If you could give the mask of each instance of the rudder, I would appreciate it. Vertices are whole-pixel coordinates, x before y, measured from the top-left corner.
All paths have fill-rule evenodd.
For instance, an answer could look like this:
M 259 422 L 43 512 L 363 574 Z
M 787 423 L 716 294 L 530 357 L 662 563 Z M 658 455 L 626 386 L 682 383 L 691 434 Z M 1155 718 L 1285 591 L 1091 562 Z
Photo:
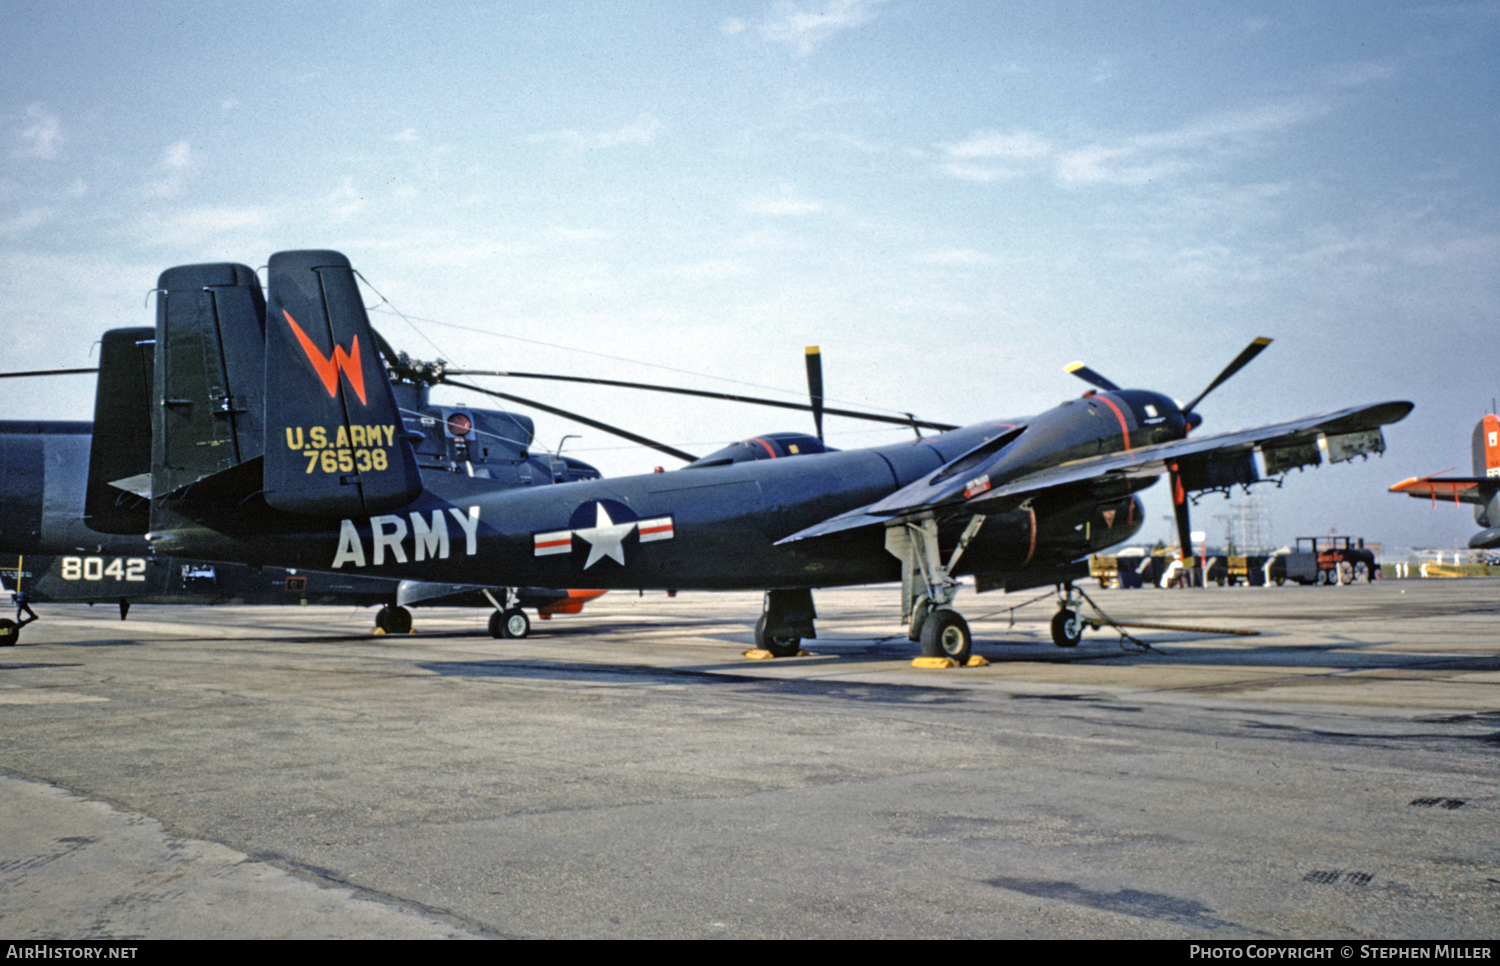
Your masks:
M 422 491 L 421 477 L 373 337 L 349 260 L 334 251 L 301 251 L 273 254 L 269 266 L 264 378 L 266 445 L 263 494 L 270 507 L 308 515 L 351 516 L 385 512 L 411 503 Z

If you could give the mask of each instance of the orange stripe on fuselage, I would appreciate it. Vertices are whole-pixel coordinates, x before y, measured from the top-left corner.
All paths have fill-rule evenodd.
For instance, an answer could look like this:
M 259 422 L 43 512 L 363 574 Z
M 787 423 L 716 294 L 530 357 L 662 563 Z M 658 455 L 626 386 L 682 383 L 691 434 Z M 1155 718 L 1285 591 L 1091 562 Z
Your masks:
M 1125 419 L 1119 407 L 1106 395 L 1099 394 L 1094 397 L 1104 402 L 1109 406 L 1116 416 L 1120 424 L 1125 451 L 1128 452 L 1132 449 L 1129 440 L 1129 430 Z

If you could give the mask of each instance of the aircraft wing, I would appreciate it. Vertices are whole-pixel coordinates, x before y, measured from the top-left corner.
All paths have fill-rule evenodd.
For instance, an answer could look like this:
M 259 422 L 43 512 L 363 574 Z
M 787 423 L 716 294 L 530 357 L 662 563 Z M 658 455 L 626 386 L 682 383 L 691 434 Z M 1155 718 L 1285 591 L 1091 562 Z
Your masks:
M 990 483 L 981 465 L 956 476 L 944 471 L 966 455 L 877 502 L 836 516 L 777 541 L 781 544 L 876 524 L 927 511 L 968 506 L 981 513 L 1003 512 L 1038 494 L 1065 488 L 1118 490 L 1118 482 L 1164 475 L 1175 463 L 1186 490 L 1194 491 L 1257 482 L 1260 478 L 1253 456 L 1260 451 L 1267 475 L 1273 476 L 1296 467 L 1341 461 L 1385 449 L 1380 426 L 1402 420 L 1414 406 L 1408 402 L 1389 402 L 1350 408 L 1247 430 L 1184 439 L 1058 464 L 1010 481 Z M 940 489 L 934 481 L 945 481 Z
M 1429 498 L 1435 503 L 1440 499 L 1450 499 L 1456 504 L 1461 503 L 1484 504 L 1500 489 L 1500 478 L 1480 477 L 1446 477 L 1435 474 L 1427 477 L 1409 478 L 1390 487 L 1389 492 L 1406 494 L 1416 498 Z
M 1320 464 L 1325 453 L 1330 464 L 1385 449 L 1380 426 L 1402 420 L 1414 406 L 1408 402 L 1391 402 L 1347 409 L 1247 430 L 1179 440 L 1057 465 L 976 494 L 967 501 L 974 504 L 1032 495 L 1038 492 L 1072 484 L 1102 485 L 1113 479 L 1158 476 L 1167 472 L 1171 463 L 1179 464 L 1186 490 L 1199 490 L 1257 481 L 1258 473 L 1249 479 L 1242 478 L 1255 451 L 1262 452 L 1268 476 L 1299 466 Z

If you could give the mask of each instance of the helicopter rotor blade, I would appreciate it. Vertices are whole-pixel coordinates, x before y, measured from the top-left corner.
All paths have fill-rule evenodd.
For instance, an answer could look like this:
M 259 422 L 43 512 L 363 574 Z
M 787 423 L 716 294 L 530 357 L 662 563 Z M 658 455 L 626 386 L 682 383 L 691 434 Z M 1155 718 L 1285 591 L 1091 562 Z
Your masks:
M 96 374 L 100 371 L 96 368 L 78 368 L 47 370 L 15 371 L 11 372 L 0 372 L 0 378 L 38 377 L 89 374 Z
M 1273 341 L 1270 337 L 1258 337 L 1251 342 L 1203 391 L 1182 409 L 1182 413 L 1191 413 L 1202 400 L 1212 391 L 1230 378 L 1251 361 Z
M 448 369 L 447 375 L 503 377 L 548 380 L 662 392 L 801 411 L 813 411 L 811 404 L 784 401 L 744 395 L 690 389 L 655 384 L 532 372 L 475 370 L 469 369 Z M 912 420 L 906 416 L 889 416 L 828 407 L 821 409 L 826 414 L 908 427 L 912 425 L 942 431 L 957 429 L 957 425 L 921 420 Z
M 525 406 L 565 418 L 617 436 L 638 444 L 646 446 L 685 462 L 693 462 L 697 457 L 666 444 L 582 415 L 533 400 L 480 387 L 471 383 L 466 383 L 443 377 L 441 384 L 476 392 Z
M 818 346 L 808 346 L 805 351 L 806 369 L 812 411 L 818 440 L 823 442 L 823 414 L 824 410 L 823 379 L 820 350 Z

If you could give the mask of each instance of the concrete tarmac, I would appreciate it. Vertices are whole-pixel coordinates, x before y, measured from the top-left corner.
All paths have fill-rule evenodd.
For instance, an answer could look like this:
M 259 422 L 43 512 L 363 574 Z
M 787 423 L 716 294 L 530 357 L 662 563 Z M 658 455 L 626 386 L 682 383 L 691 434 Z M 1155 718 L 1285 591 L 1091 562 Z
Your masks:
M 758 662 L 744 659 L 759 594 L 606 595 L 577 616 L 536 623 L 527 641 L 490 640 L 481 610 L 417 611 L 416 635 L 370 637 L 371 612 L 342 608 L 138 608 L 121 624 L 113 608 L 48 605 L 0 662 L 0 935 L 12 938 L 455 937 L 755 937 L 1428 938 L 1479 939 L 1500 936 L 1500 581 L 1391 581 L 1351 586 L 1088 592 L 1117 621 L 1259 631 L 1250 637 L 1136 629 L 1148 652 L 1099 630 L 1070 652 L 1049 643 L 1050 601 L 1006 611 L 1038 594 L 959 595 L 987 667 L 935 671 L 912 668 L 893 587 L 818 591 L 819 636 L 805 657 Z

